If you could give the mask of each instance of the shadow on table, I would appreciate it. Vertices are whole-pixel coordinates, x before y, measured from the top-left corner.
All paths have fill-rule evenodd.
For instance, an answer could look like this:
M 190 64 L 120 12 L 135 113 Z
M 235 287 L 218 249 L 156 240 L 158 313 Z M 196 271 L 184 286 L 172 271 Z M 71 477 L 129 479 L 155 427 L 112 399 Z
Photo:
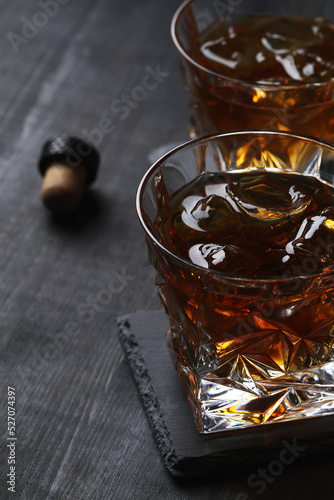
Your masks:
M 51 214 L 50 217 L 50 224 L 56 228 L 64 231 L 75 232 L 79 232 L 85 230 L 90 227 L 95 227 L 100 224 L 101 220 L 111 208 L 111 204 L 110 199 L 107 200 L 100 192 L 87 190 L 84 194 L 79 208 L 72 214 L 59 215 Z
M 234 500 L 252 500 L 256 499 L 267 500 L 309 500 L 317 499 L 328 500 L 333 499 L 333 492 L 331 479 L 334 463 L 333 454 L 329 452 L 324 454 L 305 457 L 300 456 L 292 464 L 279 464 L 278 460 L 247 468 L 241 467 L 236 470 L 222 470 L 218 473 L 204 477 L 180 478 L 173 477 L 173 481 L 179 490 L 193 494 L 193 499 L 202 498 L 224 498 Z M 208 496 L 202 497 L 207 490 Z

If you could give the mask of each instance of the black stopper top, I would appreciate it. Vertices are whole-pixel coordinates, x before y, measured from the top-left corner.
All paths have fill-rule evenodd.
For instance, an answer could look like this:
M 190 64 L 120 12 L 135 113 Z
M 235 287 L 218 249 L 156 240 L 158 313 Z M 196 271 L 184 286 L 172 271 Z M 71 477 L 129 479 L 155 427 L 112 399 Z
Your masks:
M 40 159 L 38 164 L 38 168 L 41 174 L 44 175 L 49 166 L 55 163 L 61 163 L 66 165 L 71 168 L 75 168 L 82 164 L 86 168 L 87 174 L 86 185 L 91 184 L 96 178 L 98 170 L 100 158 L 98 152 L 92 144 L 81 139 L 74 137 L 63 135 L 48 140 L 44 145 L 42 149 Z

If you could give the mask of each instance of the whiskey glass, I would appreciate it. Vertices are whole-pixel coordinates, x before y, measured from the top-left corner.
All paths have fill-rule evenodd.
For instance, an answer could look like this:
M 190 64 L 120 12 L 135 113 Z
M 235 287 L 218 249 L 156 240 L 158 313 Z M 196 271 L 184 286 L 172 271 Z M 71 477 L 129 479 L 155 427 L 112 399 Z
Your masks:
M 143 178 L 138 189 L 136 203 L 137 212 L 145 233 L 150 263 L 156 270 L 156 287 L 170 324 L 167 334 L 167 342 L 186 393 L 199 432 L 205 434 L 227 430 L 314 417 L 334 413 L 334 264 L 323 268 L 312 256 L 305 260 L 299 273 L 288 270 L 280 275 L 257 277 L 205 268 L 176 253 L 164 243 L 158 225 L 171 198 L 186 185 L 204 174 L 211 175 L 247 171 L 296 173 L 302 177 L 314 177 L 330 187 L 334 180 L 334 147 L 323 141 L 290 133 L 267 131 L 239 131 L 192 140 L 170 151 L 152 165 Z
M 259 83 L 232 77 L 221 66 L 214 70 L 210 69 L 199 56 L 198 45 L 203 36 L 214 29 L 218 22 L 228 23 L 232 19 L 252 15 L 302 16 L 313 19 L 324 17 L 330 21 L 334 20 L 334 4 L 325 0 L 315 2 L 295 1 L 261 1 L 229 0 L 223 1 L 187 0 L 177 10 L 172 21 L 171 32 L 174 43 L 181 56 L 181 67 L 189 97 L 191 111 L 189 132 L 191 138 L 235 130 L 269 130 L 290 131 L 319 138 L 329 141 L 334 141 L 334 82 L 333 78 L 315 80 L 309 83 L 298 81 L 284 84 L 276 81 Z M 280 57 L 284 57 L 284 48 L 277 51 Z M 291 64 L 287 56 L 285 63 Z M 306 51 L 309 41 L 305 40 Z M 307 65 L 310 70 L 313 61 Z

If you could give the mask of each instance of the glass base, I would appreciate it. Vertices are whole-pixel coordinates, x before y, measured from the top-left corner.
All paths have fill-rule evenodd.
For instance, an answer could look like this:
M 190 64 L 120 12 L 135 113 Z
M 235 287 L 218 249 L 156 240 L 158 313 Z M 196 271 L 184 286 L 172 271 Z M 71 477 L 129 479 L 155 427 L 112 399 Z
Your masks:
M 276 422 L 282 422 L 334 414 L 334 361 L 286 375 L 259 381 L 255 380 L 244 371 L 240 369 L 241 363 L 236 362 L 227 378 L 219 378 L 213 375 L 201 376 L 193 372 L 190 368 L 179 363 L 177 354 L 172 351 L 177 370 L 183 383 L 198 430 L 205 435 L 226 430 L 238 429 Z M 170 341 L 169 332 L 167 336 Z

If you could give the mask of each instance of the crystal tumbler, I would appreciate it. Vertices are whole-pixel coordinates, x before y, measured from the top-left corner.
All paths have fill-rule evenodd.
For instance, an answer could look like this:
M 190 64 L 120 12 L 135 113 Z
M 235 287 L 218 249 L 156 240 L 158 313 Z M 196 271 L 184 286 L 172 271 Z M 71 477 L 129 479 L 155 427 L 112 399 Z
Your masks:
M 257 131 L 240 131 L 194 140 L 175 148 L 153 164 L 141 181 L 137 195 L 137 211 L 146 235 L 150 262 L 157 272 L 156 287 L 170 324 L 167 334 L 167 343 L 184 387 L 199 431 L 206 433 L 334 413 L 334 207 L 334 148 L 326 142 L 285 132 Z
M 181 64 L 192 110 L 190 120 L 190 137 L 195 137 L 236 130 L 271 130 L 290 131 L 321 138 L 330 141 L 334 141 L 334 24 L 334 4 L 328 0 L 313 2 L 283 0 L 279 2 L 273 0 L 249 2 L 241 0 L 217 1 L 189 0 L 182 4 L 175 14 L 172 23 L 172 37 L 181 57 Z

